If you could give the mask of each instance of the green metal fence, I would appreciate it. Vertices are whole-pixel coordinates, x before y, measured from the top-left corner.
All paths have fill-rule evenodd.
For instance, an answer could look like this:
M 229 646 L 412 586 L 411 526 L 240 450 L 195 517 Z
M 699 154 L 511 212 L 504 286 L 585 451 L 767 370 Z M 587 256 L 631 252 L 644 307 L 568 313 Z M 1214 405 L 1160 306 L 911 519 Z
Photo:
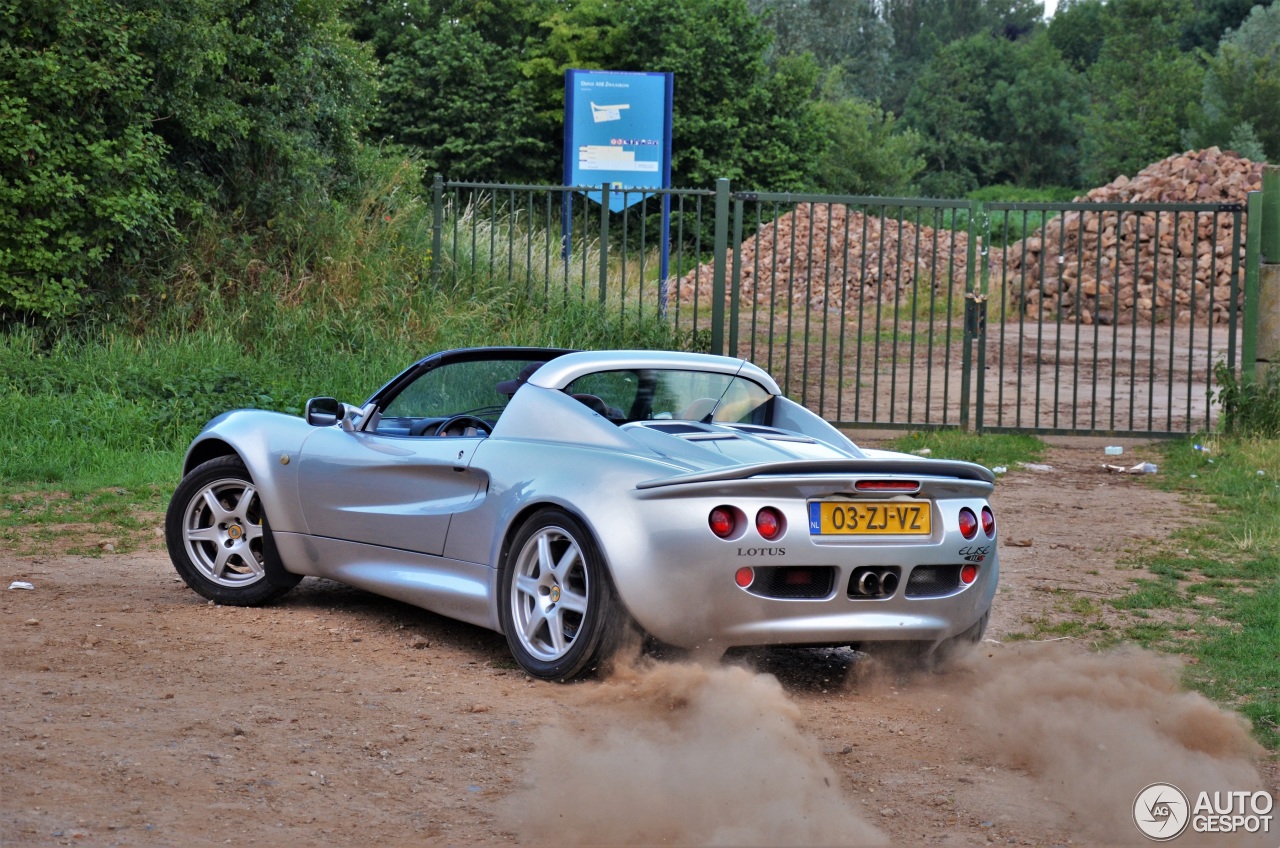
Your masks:
M 595 298 L 625 321 L 667 321 L 684 347 L 747 357 L 773 373 L 788 395 L 841 426 L 859 428 L 961 427 L 979 430 L 1164 435 L 1214 429 L 1214 366 L 1220 361 L 1233 371 L 1252 358 L 1246 267 L 1257 269 L 1256 236 L 1245 241 L 1243 226 L 1260 218 L 1238 205 L 993 203 L 733 191 L 724 179 L 712 190 L 626 191 L 626 211 L 614 213 L 586 196 L 611 190 L 608 186 L 551 187 L 436 181 L 433 275 L 449 271 L 460 287 L 501 281 L 547 300 Z M 662 205 L 670 204 L 669 272 L 661 275 Z
M 1001 294 L 988 329 L 986 383 L 977 397 L 981 427 L 990 430 L 1033 430 L 1037 432 L 1165 435 L 1213 429 L 1214 366 L 1221 361 L 1234 370 L 1238 362 L 1242 319 L 1245 209 L 1242 205 L 1170 204 L 991 204 L 985 206 L 984 227 L 989 229 L 1033 215 L 1044 216 L 1039 226 L 1023 227 L 1027 237 L 992 251 L 991 288 Z

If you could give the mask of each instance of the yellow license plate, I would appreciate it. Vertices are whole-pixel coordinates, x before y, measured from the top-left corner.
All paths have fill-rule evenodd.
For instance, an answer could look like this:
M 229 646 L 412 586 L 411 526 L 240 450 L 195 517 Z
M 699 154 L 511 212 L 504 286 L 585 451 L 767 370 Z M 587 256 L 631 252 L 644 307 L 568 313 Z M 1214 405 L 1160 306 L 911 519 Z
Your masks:
M 929 501 L 913 501 L 860 502 L 840 501 L 818 501 L 809 503 L 809 519 L 811 535 L 929 535 L 931 531 L 931 507 Z

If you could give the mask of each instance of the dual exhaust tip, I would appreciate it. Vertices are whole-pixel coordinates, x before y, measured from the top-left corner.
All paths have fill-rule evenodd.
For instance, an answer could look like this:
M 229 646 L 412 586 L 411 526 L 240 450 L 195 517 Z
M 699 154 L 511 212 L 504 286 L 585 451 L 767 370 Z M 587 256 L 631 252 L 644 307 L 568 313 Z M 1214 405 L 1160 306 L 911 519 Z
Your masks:
M 899 584 L 899 575 L 896 569 L 861 569 L 853 576 L 853 594 L 868 597 L 888 597 L 893 595 Z

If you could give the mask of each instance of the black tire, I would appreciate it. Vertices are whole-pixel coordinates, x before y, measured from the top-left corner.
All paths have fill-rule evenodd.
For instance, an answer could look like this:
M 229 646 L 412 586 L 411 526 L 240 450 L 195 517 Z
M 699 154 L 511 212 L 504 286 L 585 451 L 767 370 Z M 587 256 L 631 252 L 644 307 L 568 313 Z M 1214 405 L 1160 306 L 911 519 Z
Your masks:
M 211 459 L 191 471 L 180 483 L 169 503 L 165 523 L 167 548 L 176 571 L 188 586 L 201 595 L 222 605 L 255 606 L 273 601 L 297 585 L 302 577 L 286 571 L 281 563 L 254 483 L 240 457 L 232 455 Z
M 499 578 L 499 612 L 502 628 L 515 661 L 531 676 L 546 680 L 565 681 L 592 673 L 611 660 L 632 628 L 629 615 L 622 608 L 595 540 L 578 519 L 558 508 L 546 508 L 532 515 L 516 534 L 503 561 Z
M 935 648 L 930 657 L 930 666 L 936 671 L 946 671 L 981 642 L 989 621 L 990 613 L 989 608 L 978 621 L 964 632 L 942 642 Z
M 926 642 L 909 641 L 868 643 L 862 650 L 891 668 L 904 672 L 946 672 L 962 657 L 968 653 L 982 640 L 991 614 L 989 609 L 978 621 L 965 631 L 936 645 Z

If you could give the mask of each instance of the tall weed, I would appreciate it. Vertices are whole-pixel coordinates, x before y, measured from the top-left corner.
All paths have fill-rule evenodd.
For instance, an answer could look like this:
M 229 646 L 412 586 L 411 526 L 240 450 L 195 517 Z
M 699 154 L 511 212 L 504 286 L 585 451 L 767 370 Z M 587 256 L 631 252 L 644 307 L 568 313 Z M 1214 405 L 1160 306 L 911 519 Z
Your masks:
M 1225 361 L 1220 360 L 1215 365 L 1214 371 L 1217 387 L 1214 399 L 1221 407 L 1222 412 L 1220 421 L 1223 432 L 1230 435 L 1269 437 L 1280 436 L 1280 367 L 1270 367 L 1261 375 L 1237 374 L 1233 368 L 1228 367 Z
M 14 326 L 0 334 L 0 398 L 24 412 L 20 426 L 9 428 L 0 447 L 0 479 L 52 485 L 121 485 L 160 480 L 174 484 L 182 450 L 210 417 L 229 409 L 248 406 L 298 414 L 308 397 L 326 394 L 359 403 L 401 369 L 434 350 L 489 345 L 540 345 L 580 348 L 672 348 L 681 340 L 665 321 L 625 305 L 609 291 L 603 299 L 553 253 L 534 250 L 537 245 L 558 244 L 558 236 L 538 232 L 526 219 L 487 217 L 477 239 L 484 249 L 471 251 L 470 219 L 442 226 L 449 258 L 431 275 L 432 209 L 422 198 L 415 163 L 371 159 L 360 202 L 345 206 L 336 203 L 248 232 L 236 218 L 209 218 L 191 230 L 183 254 L 170 258 L 158 285 L 135 294 L 72 329 Z M 511 239 L 515 249 L 488 251 L 490 234 L 496 243 Z M 456 245 L 453 233 L 468 234 Z

